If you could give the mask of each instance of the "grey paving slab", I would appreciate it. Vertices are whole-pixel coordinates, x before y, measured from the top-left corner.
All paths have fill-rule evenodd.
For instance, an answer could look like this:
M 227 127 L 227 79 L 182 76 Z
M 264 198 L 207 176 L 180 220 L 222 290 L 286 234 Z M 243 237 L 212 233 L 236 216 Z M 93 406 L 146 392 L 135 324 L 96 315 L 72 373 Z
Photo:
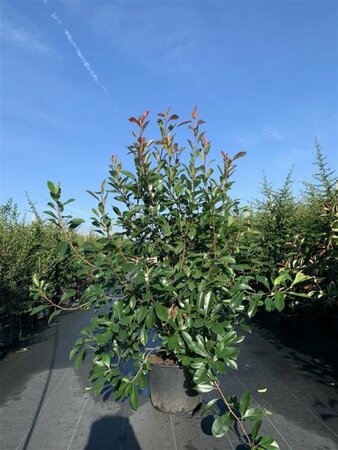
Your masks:
M 126 410 L 127 402 L 121 403 L 122 402 L 104 401 L 98 397 L 93 397 L 92 395 L 88 395 L 73 431 L 73 434 L 66 448 L 70 450 L 78 450 L 83 449 L 90 450 L 121 449 L 124 441 L 126 432 L 124 423 L 128 420 L 126 417 Z
M 12 397 L 2 408 L 0 418 L 0 448 L 8 449 L 17 448 L 31 434 L 30 430 L 35 427 L 36 423 L 45 410 L 52 398 L 59 395 L 58 389 L 60 385 L 70 369 L 56 369 L 53 373 L 50 384 L 47 386 L 46 382 L 48 378 L 48 372 L 43 372 L 39 374 L 35 374 L 31 377 L 30 382 L 25 388 L 20 395 Z
M 190 415 L 184 415 L 182 416 L 171 416 L 172 425 L 176 443 L 176 450 L 197 450 L 201 449 L 218 450 L 225 450 L 234 448 L 231 443 L 230 439 L 226 437 L 219 439 L 216 438 L 211 435 L 211 420 L 207 417 L 201 421 L 200 417 L 193 417 Z
M 281 376 L 278 377 L 268 370 L 257 360 L 252 358 L 246 351 L 243 359 L 251 362 L 243 364 L 240 368 L 238 375 L 241 380 L 252 390 L 254 385 L 256 388 L 254 392 L 262 388 L 267 388 L 268 395 L 262 394 L 263 395 L 255 394 L 260 398 L 260 402 L 268 409 L 274 407 L 283 413 L 286 417 L 293 418 L 294 422 L 312 430 L 320 434 L 324 429 L 337 440 L 338 434 L 336 419 L 328 415 L 328 419 L 324 420 L 318 412 L 318 408 L 314 409 L 311 404 L 318 394 L 323 397 L 323 388 L 319 391 L 307 380 L 302 383 L 299 381 L 290 381 L 286 380 Z M 252 380 L 252 375 L 253 371 L 259 381 Z
M 305 408 L 309 415 L 315 417 L 320 421 L 322 426 L 327 428 L 333 432 L 338 438 L 338 407 L 337 380 L 332 370 L 325 362 L 307 355 L 297 353 L 293 350 L 285 347 L 278 350 L 274 344 L 268 341 L 264 340 L 258 329 L 255 333 L 253 337 L 249 338 L 243 349 L 240 361 L 240 370 L 245 370 L 253 365 L 257 371 L 257 376 L 263 383 L 264 380 L 274 382 L 276 387 L 279 386 L 278 390 L 289 396 L 298 402 L 301 408 Z M 304 372 L 304 363 L 308 369 Z M 318 366 L 313 370 L 314 365 Z
M 67 448 L 71 439 L 77 423 L 82 413 L 83 408 L 88 400 L 88 393 L 84 393 L 80 386 L 72 368 L 64 378 L 62 383 L 55 392 L 46 406 L 40 413 L 35 422 L 33 422 L 34 428 L 17 449 L 20 450 L 26 449 L 32 450 L 45 448 L 46 442 L 46 438 L 48 438 L 48 448 L 52 450 Z
M 139 450 L 143 449 L 152 450 L 177 450 L 175 444 L 175 437 L 173 433 L 172 425 L 170 415 L 161 413 L 155 410 L 147 398 L 146 401 L 143 401 L 139 409 L 135 412 L 128 406 L 127 410 L 128 418 L 128 426 L 130 426 L 134 433 L 126 434 L 126 440 L 122 449 L 120 450 Z

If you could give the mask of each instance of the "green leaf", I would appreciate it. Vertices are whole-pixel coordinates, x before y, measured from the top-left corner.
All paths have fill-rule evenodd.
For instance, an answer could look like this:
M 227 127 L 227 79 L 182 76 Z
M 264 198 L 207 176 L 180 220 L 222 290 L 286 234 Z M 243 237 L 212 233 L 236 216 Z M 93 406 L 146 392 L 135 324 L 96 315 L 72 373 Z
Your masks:
M 110 361 L 111 359 L 109 355 L 107 354 L 103 354 L 102 356 L 101 354 L 101 359 L 104 364 L 107 368 L 110 368 Z
M 30 313 L 31 316 L 36 314 L 45 309 L 49 307 L 48 305 L 41 305 L 37 306 L 33 308 L 32 309 Z
M 282 292 L 278 291 L 277 290 L 274 294 L 275 299 L 275 303 L 274 301 L 277 310 L 280 311 L 281 311 L 284 309 L 285 305 L 285 296 Z
M 74 358 L 74 364 L 75 368 L 78 368 L 82 363 L 85 357 L 86 353 L 86 351 L 85 350 L 81 350 Z
M 243 294 L 241 292 L 237 292 L 230 300 L 230 307 L 235 310 L 240 306 L 243 300 Z
M 251 318 L 256 314 L 258 305 L 258 300 L 256 299 L 252 299 L 251 301 L 250 299 L 249 306 L 247 312 L 247 313 L 250 319 Z
M 292 286 L 293 286 L 307 280 L 311 279 L 311 277 L 306 275 L 300 271 L 296 274 L 296 276 L 294 280 L 291 285 Z
M 138 307 L 135 313 L 135 316 L 136 320 L 138 323 L 142 323 L 146 316 L 147 316 L 148 310 L 146 306 L 142 305 Z M 130 318 L 131 320 L 131 317 Z
M 47 181 L 47 185 L 50 192 L 54 194 L 56 193 L 56 189 L 54 183 L 50 182 L 52 181 Z
M 289 273 L 287 272 L 282 272 L 273 282 L 274 287 L 279 286 L 279 285 L 284 283 L 287 280 L 291 280 L 291 277 Z
M 72 219 L 72 220 L 68 222 L 68 228 L 73 229 L 77 228 L 80 224 L 84 223 L 84 220 L 80 218 L 76 218 Z
M 254 421 L 258 420 L 262 420 L 263 415 L 263 411 L 261 409 L 257 408 L 249 408 L 245 413 L 243 417 L 243 419 L 248 420 L 254 420 Z
M 59 258 L 64 256 L 68 248 L 68 243 L 66 242 L 62 242 L 60 243 L 59 243 L 56 249 L 56 253 Z
M 268 279 L 264 276 L 258 276 L 260 275 L 256 276 L 257 281 L 259 282 L 269 289 L 270 287 Z
M 134 180 L 135 181 L 136 181 L 136 177 L 135 176 L 132 172 L 125 170 L 121 170 L 120 172 L 124 175 Z
M 138 385 L 143 389 L 147 386 L 147 379 L 145 375 L 141 372 L 140 372 L 136 379 Z
M 145 345 L 147 343 L 148 337 L 146 329 L 144 327 L 141 329 L 140 336 L 140 340 L 143 345 Z
M 210 329 L 216 334 L 221 336 L 225 333 L 225 329 L 224 325 L 222 325 L 218 322 L 214 321 L 210 323 Z
M 75 199 L 73 198 L 71 198 L 69 199 L 63 203 L 63 207 L 64 206 L 75 201 Z
M 181 253 L 184 247 L 184 243 L 183 242 L 179 242 L 175 248 L 174 251 L 175 254 L 177 255 Z
M 208 311 L 211 297 L 212 292 L 210 291 L 206 293 L 204 297 L 203 303 L 203 307 L 206 312 Z
M 201 356 L 205 357 L 209 357 L 208 353 L 207 352 L 202 344 L 198 342 L 195 342 L 192 338 L 186 331 L 182 331 L 182 335 L 189 348 L 191 351 L 196 353 Z
M 135 385 L 136 384 L 132 384 L 131 386 L 130 403 L 133 410 L 137 410 L 138 408 L 138 394 L 137 389 Z
M 309 299 L 310 298 L 309 294 L 298 292 L 288 291 L 288 295 L 291 296 L 293 296 L 305 298 Z
M 203 345 L 197 342 L 193 342 L 192 346 L 192 350 L 199 355 L 205 357 L 209 357 L 209 356 Z
M 275 308 L 275 304 L 273 300 L 269 297 L 265 299 L 265 307 L 268 312 L 270 312 L 274 310 Z
M 257 420 L 253 426 L 251 430 L 251 435 L 254 440 L 256 439 L 259 431 L 262 424 L 262 420 Z
M 279 450 L 280 448 L 278 444 L 272 436 L 266 435 L 268 436 L 264 436 L 260 439 L 259 440 L 259 448 L 261 448 L 265 450 Z
M 227 432 L 229 428 L 231 421 L 231 416 L 230 412 L 229 412 L 225 414 L 215 419 L 215 420 L 212 426 L 212 433 L 215 437 L 219 438 L 225 435 Z
M 130 310 L 134 310 L 134 309 L 136 305 L 136 297 L 134 295 L 130 298 L 129 303 L 129 307 L 132 309 Z
M 209 377 L 208 376 L 207 371 L 204 366 L 201 367 L 195 370 L 193 377 L 193 380 L 195 384 L 201 384 L 206 382 L 209 381 Z
M 196 229 L 191 227 L 190 227 L 188 231 L 188 233 L 189 239 L 193 240 L 195 238 L 196 234 Z
M 226 347 L 220 352 L 219 356 L 225 359 L 229 358 L 230 359 L 236 359 L 240 351 L 238 348 L 234 347 Z
M 236 331 L 231 331 L 227 332 L 222 340 L 223 343 L 225 344 L 229 344 L 234 342 L 235 340 L 236 342 L 237 336 L 238 336 Z
M 242 330 L 248 333 L 251 333 L 251 330 L 249 326 L 244 322 L 240 322 L 240 326 Z
M 200 413 L 201 417 L 202 416 L 209 412 L 213 410 L 219 400 L 218 398 L 213 398 L 215 399 L 210 400 L 207 404 L 203 405 L 199 413 Z
M 77 292 L 75 289 L 66 289 L 63 293 L 61 300 L 64 301 L 70 298 L 75 296 Z
M 61 310 L 59 309 L 55 309 L 49 317 L 48 320 L 48 324 L 50 324 L 54 318 L 60 314 L 61 312 Z
M 147 312 L 147 315 L 145 321 L 145 325 L 146 323 L 147 328 L 150 328 L 154 326 L 155 321 L 155 317 L 154 308 L 150 308 Z
M 243 417 L 247 411 L 251 403 L 252 399 L 251 393 L 247 391 L 241 396 L 239 408 L 240 413 L 241 417 Z
M 193 341 L 192 337 L 185 331 L 182 331 L 182 335 L 189 348 L 192 349 Z
M 168 321 L 169 315 L 169 311 L 166 307 L 159 303 L 155 303 L 155 311 L 158 318 L 163 322 L 164 322 Z
M 73 360 L 76 353 L 78 352 L 79 348 L 77 341 L 72 348 L 69 354 L 69 360 Z
M 196 285 L 195 284 L 192 280 L 189 280 L 188 283 L 189 290 L 192 291 L 194 290 Z
M 238 370 L 238 368 L 237 364 L 235 360 L 229 358 L 225 358 L 224 360 L 228 367 L 229 367 L 234 370 Z
M 212 385 L 204 383 L 203 384 L 199 384 L 195 386 L 195 388 L 198 392 L 202 393 L 206 393 L 210 392 L 215 389 Z
M 57 220 L 58 220 L 58 218 L 54 212 L 50 211 L 46 210 L 48 211 L 44 211 L 44 213 L 52 217 Z M 52 219 L 47 219 L 50 220 Z
M 172 350 L 176 349 L 177 346 L 178 348 L 179 343 L 178 338 L 175 334 L 174 336 L 170 336 L 167 341 L 168 348 Z
M 40 285 L 40 282 L 37 274 L 35 274 L 37 273 L 33 274 L 32 280 L 34 285 L 37 287 L 41 286 Z

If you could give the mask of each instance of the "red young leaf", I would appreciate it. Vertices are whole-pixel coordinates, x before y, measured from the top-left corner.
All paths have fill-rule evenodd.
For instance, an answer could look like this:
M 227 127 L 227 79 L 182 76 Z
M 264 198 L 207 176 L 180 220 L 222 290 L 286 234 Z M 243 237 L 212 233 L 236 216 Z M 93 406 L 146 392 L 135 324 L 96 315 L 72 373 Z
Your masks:
M 178 125 L 178 127 L 179 127 L 186 124 L 191 123 L 191 121 L 189 120 L 187 120 L 183 122 Z
M 222 156 L 225 162 L 228 163 L 232 160 L 228 157 L 227 153 L 226 153 L 223 151 L 221 151 Z
M 247 152 L 243 151 L 238 153 L 233 157 L 233 161 L 246 155 L 246 153 Z
M 196 119 L 197 117 L 197 106 L 195 106 L 193 111 L 192 114 L 193 119 Z
M 149 113 L 149 111 L 145 111 L 141 116 L 139 120 L 142 125 L 144 121 L 145 120 Z
M 160 113 L 157 115 L 165 118 L 169 117 L 168 116 L 170 111 L 170 106 L 167 110 Z
M 179 119 L 179 116 L 175 114 L 174 114 L 170 116 L 168 120 L 171 121 L 171 120 L 175 120 Z
M 138 120 L 134 117 L 130 117 L 128 120 L 131 122 L 138 124 Z
M 203 120 L 199 120 L 197 123 L 198 126 L 202 124 L 207 123 Z

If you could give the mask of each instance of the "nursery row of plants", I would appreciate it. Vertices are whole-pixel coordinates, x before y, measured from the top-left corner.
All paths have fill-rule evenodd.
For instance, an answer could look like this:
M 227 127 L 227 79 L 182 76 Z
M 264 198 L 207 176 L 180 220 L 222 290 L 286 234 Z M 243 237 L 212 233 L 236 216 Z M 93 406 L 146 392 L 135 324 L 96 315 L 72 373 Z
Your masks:
M 261 198 L 252 205 L 250 218 L 251 234 L 249 234 L 249 258 L 252 270 L 258 273 L 265 273 L 269 278 L 284 269 L 294 274 L 300 271 L 310 277 L 302 286 L 298 293 L 297 299 L 288 299 L 285 306 L 290 310 L 298 310 L 328 314 L 337 313 L 338 277 L 338 187 L 337 176 L 334 170 L 330 168 L 318 142 L 316 142 L 313 161 L 315 169 L 312 180 L 303 181 L 303 187 L 298 195 L 294 194 L 293 187 L 292 169 L 288 174 L 282 187 L 277 189 L 272 186 L 265 176 L 262 183 Z
M 300 270 L 312 277 L 310 282 L 302 287 L 305 298 L 300 291 L 297 299 L 290 299 L 286 306 L 290 309 L 300 309 L 323 313 L 337 313 L 338 272 L 337 227 L 337 190 L 334 171 L 329 168 L 318 144 L 316 144 L 314 161 L 316 169 L 313 180 L 304 183 L 304 189 L 300 195 L 295 196 L 293 192 L 292 172 L 289 173 L 283 186 L 275 190 L 264 177 L 260 199 L 248 208 L 238 210 L 238 226 L 247 228 L 249 232 L 242 237 L 237 250 L 243 263 L 249 265 L 254 274 L 264 273 L 267 277 L 276 276 L 276 271 L 287 268 L 296 273 Z M 85 278 L 77 259 L 62 250 L 62 237 L 59 229 L 39 216 L 32 202 L 28 202 L 35 220 L 27 221 L 11 198 L 0 207 L 0 320 L 11 320 L 30 311 L 34 303 L 34 298 L 30 295 L 33 274 L 37 273 L 48 279 L 53 289 L 53 295 L 57 303 L 64 293 L 64 287 L 76 289 L 85 284 Z M 96 244 L 94 237 L 74 232 L 78 240 L 85 240 L 90 245 Z
M 25 214 L 21 213 L 13 200 L 9 199 L 6 203 L 0 206 L 0 323 L 4 327 L 30 312 L 34 302 L 30 292 L 33 274 L 37 272 L 44 276 L 48 277 L 53 288 L 53 295 L 56 299 L 61 297 L 65 286 L 78 289 L 85 283 L 85 279 L 81 272 L 78 262 L 68 254 L 60 255 L 58 247 L 62 239 L 59 230 L 40 217 L 31 201 L 28 202 L 34 218 L 33 222 L 26 219 Z M 78 234 L 76 239 L 83 240 L 88 238 Z

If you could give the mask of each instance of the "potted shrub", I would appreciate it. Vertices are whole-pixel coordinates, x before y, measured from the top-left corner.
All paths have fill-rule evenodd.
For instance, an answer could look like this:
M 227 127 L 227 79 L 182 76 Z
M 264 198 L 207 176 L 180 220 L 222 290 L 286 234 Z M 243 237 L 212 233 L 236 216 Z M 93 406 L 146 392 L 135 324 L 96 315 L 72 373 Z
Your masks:
M 139 393 L 146 387 L 150 370 L 152 403 L 159 409 L 172 412 L 191 410 L 198 404 L 199 397 L 196 393 L 212 392 L 217 396 L 204 406 L 201 413 L 213 412 L 215 417 L 212 429 L 214 436 L 223 436 L 235 420 L 249 447 L 260 449 L 277 449 L 278 445 L 272 436 L 258 436 L 263 412 L 251 405 L 251 396 L 248 391 L 239 399 L 225 396 L 218 378 L 220 374 L 237 367 L 238 344 L 244 339 L 239 330 L 248 331 L 245 318 L 254 316 L 258 307 L 263 306 L 269 311 L 283 309 L 285 294 L 306 277 L 300 272 L 293 283 L 285 270 L 273 281 L 261 276 L 251 276 L 241 253 L 241 239 L 248 231 L 248 225 L 236 201 L 229 198 L 234 162 L 246 153 L 240 152 L 232 158 L 222 151 L 222 161 L 218 167 L 208 161 L 210 144 L 200 126 L 205 122 L 198 119 L 196 107 L 192 114 L 192 120 L 177 124 L 178 116 L 167 111 L 157 116 L 160 138 L 148 140 L 145 135 L 148 112 L 129 119 L 136 127 L 135 142 L 127 148 L 134 163 L 134 170 L 125 170 L 117 158 L 113 156 L 108 178 L 97 192 L 87 191 L 99 203 L 93 210 L 92 223 L 98 236 L 95 242 L 74 243 L 71 232 L 83 222 L 64 213 L 65 205 L 73 200 L 62 202 L 60 186 L 48 182 L 51 197 L 49 219 L 63 231 L 64 241 L 59 247 L 59 255 L 70 251 L 81 261 L 89 283 L 77 299 L 75 290 L 65 290 L 61 302 L 56 304 L 49 295 L 48 280 L 41 280 L 37 274 L 34 279 L 34 295 L 55 308 L 55 315 L 64 308 L 62 302 L 74 297 L 73 309 L 94 307 L 96 312 L 90 324 L 82 332 L 71 353 L 77 367 L 88 353 L 93 363 L 89 377 L 95 393 L 100 393 L 108 385 L 113 387 L 113 396 L 118 399 L 129 397 L 132 408 L 137 409 Z M 191 134 L 188 156 L 176 140 L 175 131 L 184 124 Z M 226 412 L 219 413 L 216 404 L 219 398 L 226 404 Z

